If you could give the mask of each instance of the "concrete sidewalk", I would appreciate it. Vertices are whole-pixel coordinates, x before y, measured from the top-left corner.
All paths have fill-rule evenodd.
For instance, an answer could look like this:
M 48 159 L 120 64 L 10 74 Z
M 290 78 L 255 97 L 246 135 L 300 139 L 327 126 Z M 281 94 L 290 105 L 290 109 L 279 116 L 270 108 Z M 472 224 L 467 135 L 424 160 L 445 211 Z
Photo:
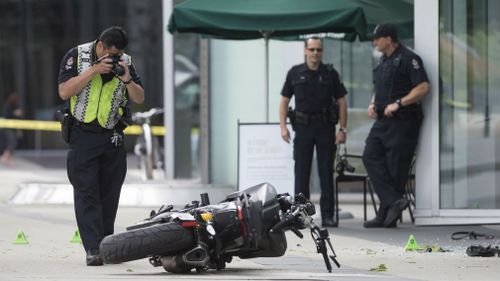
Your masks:
M 73 204 L 73 191 L 68 179 L 66 169 L 66 150 L 36 152 L 32 151 L 16 151 L 15 165 L 11 166 L 0 166 L 0 177 L 2 181 L 2 187 L 0 191 L 0 202 L 15 204 Z M 209 190 L 214 201 L 222 200 L 226 195 L 234 190 L 233 186 L 225 185 L 209 185 L 203 184 L 198 180 L 163 180 L 164 176 L 161 170 L 156 170 L 153 180 L 143 181 L 143 173 L 139 168 L 137 156 L 128 153 L 127 158 L 128 170 L 122 190 L 120 200 L 120 206 L 157 206 L 165 203 L 165 198 L 171 198 L 174 205 L 183 205 L 198 198 L 200 194 Z
M 217 280 L 240 280 L 244 276 L 244 280 L 498 280 L 500 260 L 496 257 L 486 258 L 472 258 L 465 255 L 465 248 L 471 244 L 498 245 L 500 240 L 453 241 L 449 238 L 451 233 L 458 230 L 471 230 L 500 236 L 499 227 L 414 227 L 406 222 L 397 229 L 378 229 L 366 230 L 361 227 L 362 219 L 359 218 L 362 212 L 361 205 L 344 205 L 343 207 L 354 214 L 356 218 L 342 221 L 339 228 L 329 229 L 332 242 L 342 267 L 334 270 L 332 274 L 326 272 L 321 256 L 315 253 L 315 247 L 308 233 L 304 231 L 304 239 L 299 239 L 292 234 L 288 234 L 288 249 L 285 257 L 245 260 L 235 259 L 226 270 L 219 272 L 208 272 L 203 274 L 175 275 L 166 272 L 161 268 L 153 268 L 146 259 L 115 265 L 107 265 L 103 267 L 85 267 L 84 262 L 84 252 L 80 244 L 69 243 L 76 228 L 72 205 L 12 205 L 0 204 L 0 220 L 2 224 L 0 235 L 0 280 L 118 280 L 131 279 L 144 280 L 148 279 Z M 124 231 L 125 227 L 147 216 L 150 208 L 130 207 L 119 207 L 116 232 Z M 414 234 L 420 244 L 438 244 L 442 247 L 453 251 L 446 253 L 421 253 L 405 252 L 404 247 L 410 234 Z M 16 245 L 12 244 L 21 229 L 27 236 L 29 245 Z M 377 267 L 383 263 L 387 268 L 387 272 L 371 272 L 371 268 Z
M 355 219 L 341 220 L 339 228 L 329 228 L 332 242 L 342 267 L 330 274 L 326 272 L 321 256 L 317 254 L 309 234 L 305 232 L 302 240 L 288 233 L 288 250 L 284 257 L 246 260 L 235 259 L 226 270 L 219 272 L 212 271 L 201 274 L 173 275 L 166 272 L 161 268 L 153 268 L 146 259 L 115 265 L 106 265 L 102 267 L 85 267 L 84 262 L 84 252 L 80 244 L 69 243 L 76 228 L 72 204 L 7 204 L 9 200 L 22 183 L 63 183 L 67 181 L 65 169 L 42 164 L 27 158 L 19 158 L 15 167 L 0 167 L 0 221 L 2 225 L 0 233 L 0 280 L 144 280 L 155 279 L 204 280 L 421 280 L 498 280 L 500 258 L 473 258 L 466 255 L 465 250 L 470 244 L 500 245 L 500 226 L 473 226 L 417 227 L 409 223 L 408 212 L 405 212 L 404 223 L 396 229 L 362 229 L 363 206 L 359 204 L 347 204 L 341 201 L 341 208 L 353 214 Z M 151 208 L 139 206 L 133 207 L 121 205 L 117 215 L 116 232 L 124 231 L 125 227 L 147 216 Z M 414 234 L 419 244 L 429 245 L 436 244 L 452 252 L 440 253 L 423 253 L 405 252 L 404 247 L 410 234 Z M 466 240 L 454 241 L 449 237 L 453 232 L 464 230 L 494 235 L 498 239 L 488 240 Z M 21 229 L 27 236 L 29 245 L 13 245 L 16 235 Z M 141 181 L 132 168 L 127 181 Z M 369 271 L 382 264 L 388 268 L 386 272 Z M 199 193 L 194 193 L 191 198 L 196 199 Z

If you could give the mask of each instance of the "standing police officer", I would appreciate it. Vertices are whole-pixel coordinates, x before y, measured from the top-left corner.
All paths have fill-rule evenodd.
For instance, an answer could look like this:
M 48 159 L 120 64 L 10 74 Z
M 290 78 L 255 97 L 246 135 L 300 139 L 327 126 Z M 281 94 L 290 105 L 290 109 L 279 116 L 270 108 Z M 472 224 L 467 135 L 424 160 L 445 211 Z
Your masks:
M 380 206 L 375 218 L 364 223 L 364 227 L 395 227 L 402 211 L 408 206 L 408 201 L 404 197 L 404 187 L 408 178 L 409 169 L 417 144 L 419 132 L 423 117 L 420 101 L 429 91 L 428 79 L 420 57 L 398 42 L 397 28 L 390 24 L 381 24 L 375 28 L 373 36 L 373 43 L 377 50 L 383 54 L 378 64 L 373 70 L 374 82 L 374 95 L 368 108 L 368 116 L 376 120 L 367 138 L 363 157 L 363 161 L 372 184 L 380 200 Z
M 309 183 L 314 146 L 316 150 L 321 189 L 320 207 L 323 227 L 335 227 L 339 224 L 334 219 L 334 208 L 333 169 L 336 144 L 344 143 L 346 138 L 347 108 L 344 96 L 348 93 L 340 80 L 339 75 L 332 65 L 326 65 L 322 63 L 322 41 L 318 38 L 311 38 L 305 41 L 305 51 L 306 62 L 292 67 L 288 73 L 281 93 L 280 110 L 280 119 L 281 135 L 284 141 L 290 143 L 290 134 L 286 126 L 287 109 L 291 98 L 295 96 L 296 110 L 292 112 L 291 122 L 296 132 L 294 140 L 295 180 L 295 194 L 302 193 L 308 198 L 310 198 Z M 340 129 L 335 137 L 336 123 L 340 119 Z
M 99 245 L 104 236 L 114 233 L 114 226 L 121 188 L 126 174 L 126 153 L 123 147 L 123 125 L 120 120 L 126 111 L 126 105 L 129 99 L 136 103 L 143 103 L 144 93 L 139 76 L 135 73 L 135 69 L 131 62 L 131 57 L 123 52 L 128 43 L 126 32 L 120 27 L 110 27 L 102 32 L 98 40 L 80 45 L 70 50 L 62 60 L 59 73 L 59 95 L 64 100 L 68 100 L 70 113 L 74 121 L 70 131 L 70 149 L 67 160 L 68 177 L 74 189 L 74 204 L 76 219 L 86 253 L 86 265 L 102 265 L 103 261 L 99 253 Z

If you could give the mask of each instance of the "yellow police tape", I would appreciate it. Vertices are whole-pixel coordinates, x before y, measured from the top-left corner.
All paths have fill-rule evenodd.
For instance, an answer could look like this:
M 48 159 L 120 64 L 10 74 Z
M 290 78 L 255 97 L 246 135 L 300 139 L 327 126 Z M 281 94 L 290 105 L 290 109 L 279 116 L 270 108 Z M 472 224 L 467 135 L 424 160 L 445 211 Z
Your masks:
M 61 131 L 61 126 L 60 122 L 56 121 L 25 120 L 9 119 L 0 118 L 0 128 L 4 128 L 26 130 L 52 131 Z M 139 135 L 143 132 L 141 126 L 136 125 L 132 125 L 125 129 L 124 133 L 130 135 Z M 153 135 L 161 136 L 165 135 L 165 128 L 162 126 L 152 126 L 152 131 Z

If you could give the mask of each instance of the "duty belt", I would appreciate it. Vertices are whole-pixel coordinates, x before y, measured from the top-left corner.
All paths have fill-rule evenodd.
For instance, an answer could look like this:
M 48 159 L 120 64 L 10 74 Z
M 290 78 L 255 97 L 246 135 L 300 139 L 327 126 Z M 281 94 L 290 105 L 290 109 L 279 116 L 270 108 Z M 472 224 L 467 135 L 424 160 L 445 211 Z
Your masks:
M 295 116 L 296 122 L 297 124 L 308 125 L 314 123 L 326 123 L 330 121 L 329 118 L 329 114 L 328 112 L 322 113 L 306 113 L 298 111 L 295 111 Z
M 86 123 L 76 120 L 74 124 L 74 126 L 79 127 L 84 130 L 87 131 L 96 133 L 109 132 L 114 130 L 112 129 L 108 129 L 104 128 L 99 125 L 95 123 Z

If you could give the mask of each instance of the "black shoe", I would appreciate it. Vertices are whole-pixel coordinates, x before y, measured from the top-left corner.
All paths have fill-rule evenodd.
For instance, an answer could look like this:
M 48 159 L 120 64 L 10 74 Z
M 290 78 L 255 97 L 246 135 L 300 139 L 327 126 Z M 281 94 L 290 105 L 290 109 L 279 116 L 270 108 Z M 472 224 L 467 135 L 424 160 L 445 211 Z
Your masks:
M 374 219 L 366 221 L 363 223 L 363 227 L 368 228 L 380 228 L 384 227 L 384 219 L 377 216 Z
M 87 251 L 86 258 L 86 262 L 87 266 L 101 266 L 103 265 L 103 261 L 102 257 L 101 257 L 98 249 L 91 249 Z
M 384 224 L 384 219 L 379 217 L 375 217 L 374 219 L 370 220 L 364 222 L 363 225 L 366 228 L 384 228 L 382 227 L 389 228 L 393 228 L 397 227 L 397 225 L 395 221 L 393 224 L 386 226 Z
M 397 221 L 401 215 L 401 212 L 407 208 L 409 203 L 406 199 L 402 198 L 397 200 L 391 204 L 387 212 L 387 215 L 384 221 L 384 227 L 388 227 L 397 223 Z
M 323 218 L 321 223 L 322 227 L 338 227 L 338 223 L 332 218 Z

